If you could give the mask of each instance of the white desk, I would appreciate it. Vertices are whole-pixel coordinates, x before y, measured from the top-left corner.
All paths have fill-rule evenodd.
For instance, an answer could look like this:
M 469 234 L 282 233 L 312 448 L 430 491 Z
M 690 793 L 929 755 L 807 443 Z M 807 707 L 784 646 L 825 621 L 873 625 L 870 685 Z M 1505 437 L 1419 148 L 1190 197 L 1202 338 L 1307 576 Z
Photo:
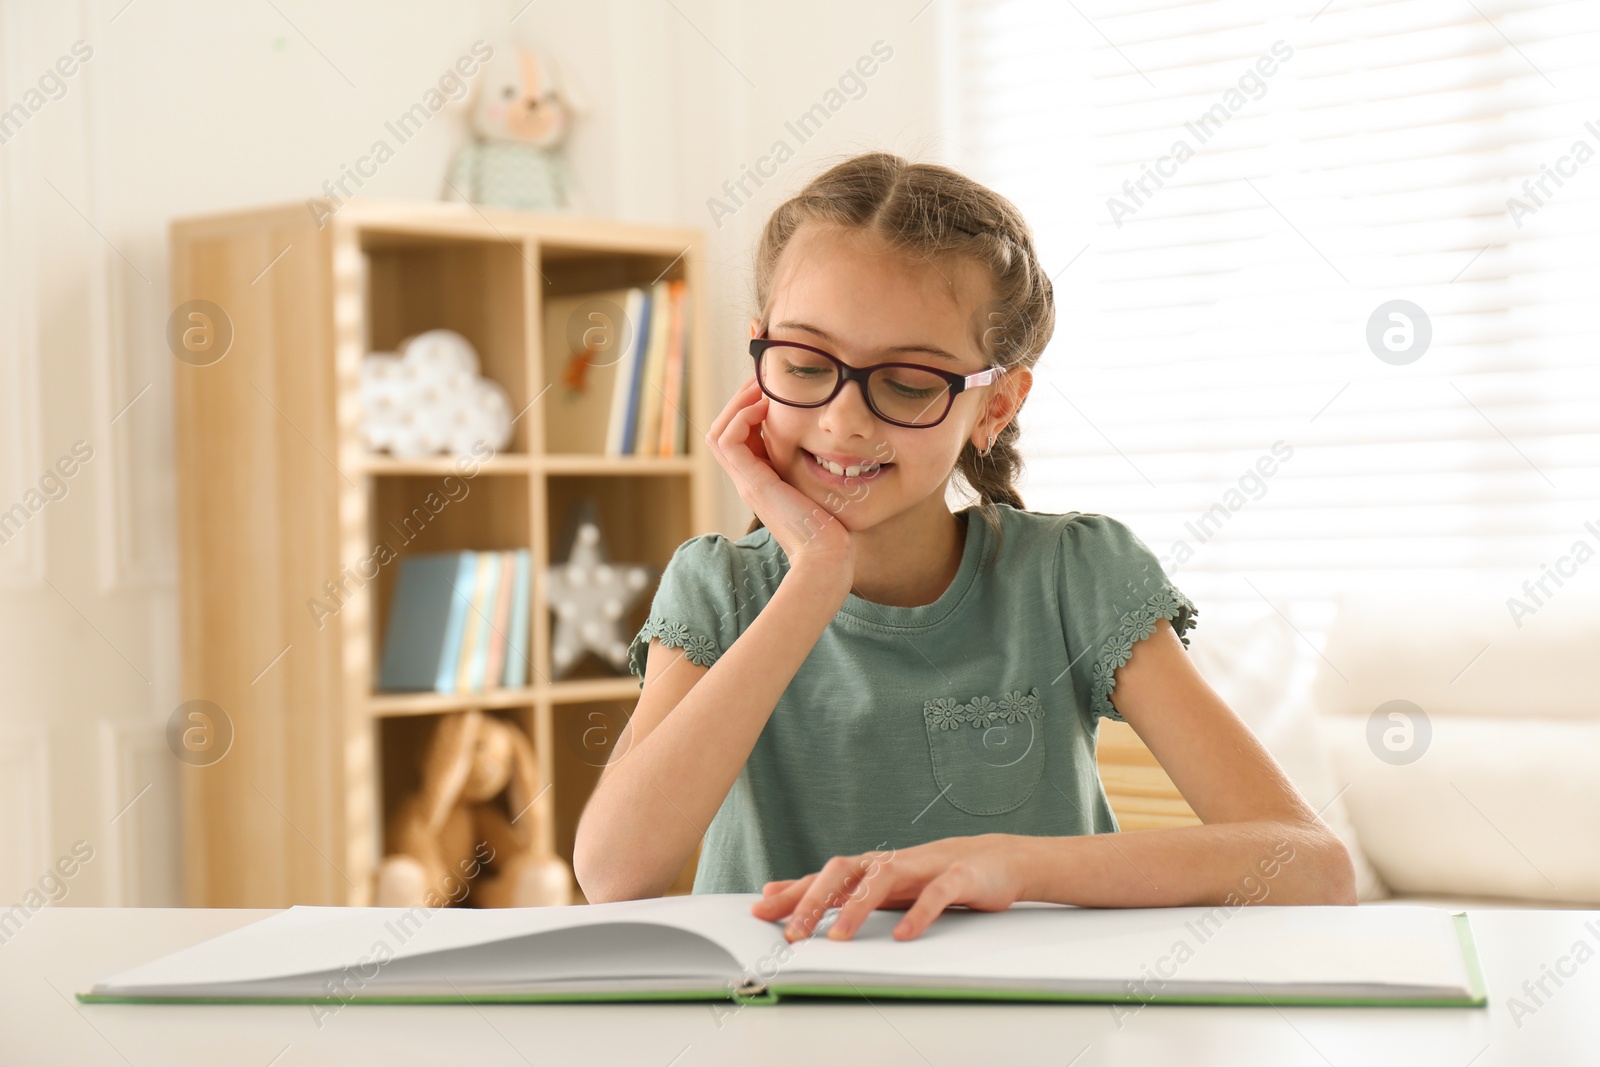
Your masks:
M 1469 910 L 1490 993 L 1489 1008 L 1313 1008 L 1150 1006 L 1120 1020 L 1108 1005 L 1038 1005 L 873 1001 L 711 1007 L 704 1003 L 624 1005 L 346 1006 L 318 1026 L 309 1006 L 171 1005 L 81 1005 L 71 997 L 98 978 L 272 914 L 261 910 L 97 909 L 62 907 L 37 912 L 0 950 L 0 1064 L 138 1065 L 187 1064 L 292 1067 L 313 1064 L 509 1064 L 604 1063 L 655 1067 L 867 1064 L 890 1065 L 1048 1064 L 1057 1067 L 1111 1064 L 1438 1065 L 1456 1066 L 1600 1064 L 1600 912 Z M 1515 1020 L 1508 999 L 1562 958 L 1571 974 L 1533 1014 Z M 1581 965 L 1570 954 L 1581 940 L 1596 954 Z

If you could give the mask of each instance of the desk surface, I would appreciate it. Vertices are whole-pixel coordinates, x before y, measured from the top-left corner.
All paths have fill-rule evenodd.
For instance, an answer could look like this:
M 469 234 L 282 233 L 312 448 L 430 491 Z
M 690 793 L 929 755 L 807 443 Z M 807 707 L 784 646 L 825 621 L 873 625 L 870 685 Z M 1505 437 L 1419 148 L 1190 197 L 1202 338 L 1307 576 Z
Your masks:
M 0 1062 L 8 1064 L 233 1064 L 266 1067 L 360 1063 L 610 1063 L 670 1067 L 709 1064 L 788 1064 L 957 1065 L 992 1063 L 1087 1067 L 1103 1064 L 1276 1065 L 1435 1064 L 1453 1066 L 1600 1064 L 1600 911 L 1468 910 L 1491 995 L 1488 1009 L 1162 1006 L 1054 1005 L 872 1001 L 712 1007 L 708 1004 L 423 1006 L 349 1005 L 319 1022 L 308 1005 L 81 1005 L 72 997 L 97 979 L 274 913 L 266 910 L 105 909 L 50 907 L 34 914 L 0 946 Z

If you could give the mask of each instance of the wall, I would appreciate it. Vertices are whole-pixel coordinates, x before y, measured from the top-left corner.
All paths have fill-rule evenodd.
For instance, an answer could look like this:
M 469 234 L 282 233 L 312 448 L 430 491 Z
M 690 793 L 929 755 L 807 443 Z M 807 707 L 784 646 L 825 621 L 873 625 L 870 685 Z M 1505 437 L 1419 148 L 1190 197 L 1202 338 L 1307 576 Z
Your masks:
M 558 58 L 585 106 L 568 148 L 587 214 L 703 227 L 709 236 L 719 397 L 746 376 L 751 249 L 768 210 L 829 160 L 872 147 L 952 163 L 940 77 L 951 30 L 945 0 L 885 4 L 869 10 L 841 2 L 739 4 L 729 0 L 616 0 L 578 5 L 511 3 L 216 4 L 94 0 L 49 5 L 0 0 L 0 109 L 23 102 L 28 111 L 0 142 L 0 511 L 22 502 L 29 516 L 0 549 L 0 907 L 22 900 L 29 889 L 85 906 L 178 904 L 176 783 L 164 733 L 170 713 L 187 698 L 178 685 L 171 381 L 166 235 L 170 218 L 270 202 L 301 201 L 337 181 L 474 40 L 536 42 Z M 439 113 L 354 194 L 432 200 L 465 129 L 459 104 Z M 880 39 L 893 54 L 850 95 L 828 92 Z M 804 141 L 785 125 L 817 104 L 835 107 Z M 93 852 L 67 879 L 49 874 L 80 840 Z M 741 534 L 748 514 L 728 487 L 723 530 Z M 778 140 L 794 157 L 775 163 Z M 263 673 L 278 650 L 262 649 Z M 724 189 L 743 180 L 747 196 Z

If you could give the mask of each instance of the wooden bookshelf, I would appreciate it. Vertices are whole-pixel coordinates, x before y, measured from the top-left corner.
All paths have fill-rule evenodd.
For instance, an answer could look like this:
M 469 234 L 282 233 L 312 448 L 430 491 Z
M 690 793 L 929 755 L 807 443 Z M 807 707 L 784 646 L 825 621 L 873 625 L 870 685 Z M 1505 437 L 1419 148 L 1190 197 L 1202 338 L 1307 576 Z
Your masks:
M 639 682 L 591 656 L 567 678 L 551 679 L 551 618 L 542 580 L 575 505 L 595 501 L 609 559 L 662 569 L 681 541 L 714 528 L 712 462 L 701 438 L 709 420 L 703 236 L 694 230 L 432 203 L 361 201 L 321 206 L 320 229 L 308 205 L 293 204 L 176 220 L 171 227 L 172 306 L 203 299 L 221 308 L 232 330 L 232 345 L 219 360 L 174 360 L 180 549 L 183 700 L 205 698 L 222 708 L 233 728 L 232 748 L 213 764 L 182 766 L 185 899 L 190 906 L 239 907 L 370 903 L 387 815 L 417 780 L 417 757 L 441 715 L 475 707 L 514 723 L 531 737 L 548 788 L 525 814 L 539 839 L 570 865 L 575 825 L 616 733 L 631 713 Z M 546 429 L 545 404 L 568 353 L 543 352 L 543 306 L 548 298 L 681 279 L 687 283 L 687 455 L 614 457 L 568 449 Z M 396 553 L 527 548 L 533 565 L 528 686 L 467 694 L 377 692 L 375 681 L 399 560 L 364 579 L 357 565 L 385 539 Z M 434 328 L 456 329 L 477 348 L 483 373 L 505 388 L 518 415 L 511 443 L 466 476 L 451 456 L 402 459 L 367 452 L 359 438 L 359 367 L 367 352 L 392 350 L 404 336 Z M 394 524 L 451 477 L 467 488 L 403 544 Z M 620 630 L 632 637 L 647 615 L 653 586 L 634 603 Z M 318 618 L 308 602 L 334 604 L 325 582 L 342 591 L 334 613 Z M 696 861 L 690 860 L 673 891 L 688 892 Z

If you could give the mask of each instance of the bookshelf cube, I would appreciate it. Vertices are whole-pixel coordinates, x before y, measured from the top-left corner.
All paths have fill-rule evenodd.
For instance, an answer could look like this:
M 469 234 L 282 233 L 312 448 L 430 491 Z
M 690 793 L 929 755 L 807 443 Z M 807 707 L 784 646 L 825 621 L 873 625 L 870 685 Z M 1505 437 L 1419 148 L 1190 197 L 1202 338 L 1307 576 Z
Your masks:
M 186 902 L 191 906 L 240 907 L 370 903 L 387 814 L 415 782 L 416 760 L 439 716 L 475 707 L 512 721 L 531 736 L 548 789 L 527 813 L 540 843 L 570 864 L 576 822 L 600 769 L 591 752 L 567 743 L 598 715 L 624 723 L 638 694 L 638 680 L 590 658 L 570 678 L 550 680 L 551 620 L 541 581 L 573 508 L 582 500 L 596 501 L 610 559 L 661 568 L 681 541 L 714 528 L 712 460 L 700 437 L 709 423 L 703 236 L 696 230 L 424 202 L 355 200 L 341 206 L 289 204 L 175 220 L 171 227 L 172 305 L 208 300 L 226 316 L 234 339 L 221 359 L 174 361 L 179 508 L 183 699 L 205 698 L 221 707 L 234 726 L 234 747 L 215 764 L 181 767 Z M 377 691 L 376 679 L 400 558 L 411 552 L 529 549 L 533 566 L 528 686 L 463 693 Z M 568 324 L 545 322 L 545 303 L 666 282 L 687 287 L 681 408 L 688 422 L 684 453 L 609 455 L 570 410 L 552 408 L 570 361 Z M 474 344 L 484 374 L 505 389 L 516 415 L 510 445 L 469 464 L 447 454 L 406 460 L 367 452 L 360 438 L 359 374 L 362 357 L 436 327 L 455 330 Z M 647 610 L 653 582 L 626 622 L 637 630 Z M 396 558 L 376 567 L 370 562 L 380 541 Z M 689 890 L 692 860 L 673 891 Z M 427 508 L 429 493 L 448 498 L 444 507 Z

